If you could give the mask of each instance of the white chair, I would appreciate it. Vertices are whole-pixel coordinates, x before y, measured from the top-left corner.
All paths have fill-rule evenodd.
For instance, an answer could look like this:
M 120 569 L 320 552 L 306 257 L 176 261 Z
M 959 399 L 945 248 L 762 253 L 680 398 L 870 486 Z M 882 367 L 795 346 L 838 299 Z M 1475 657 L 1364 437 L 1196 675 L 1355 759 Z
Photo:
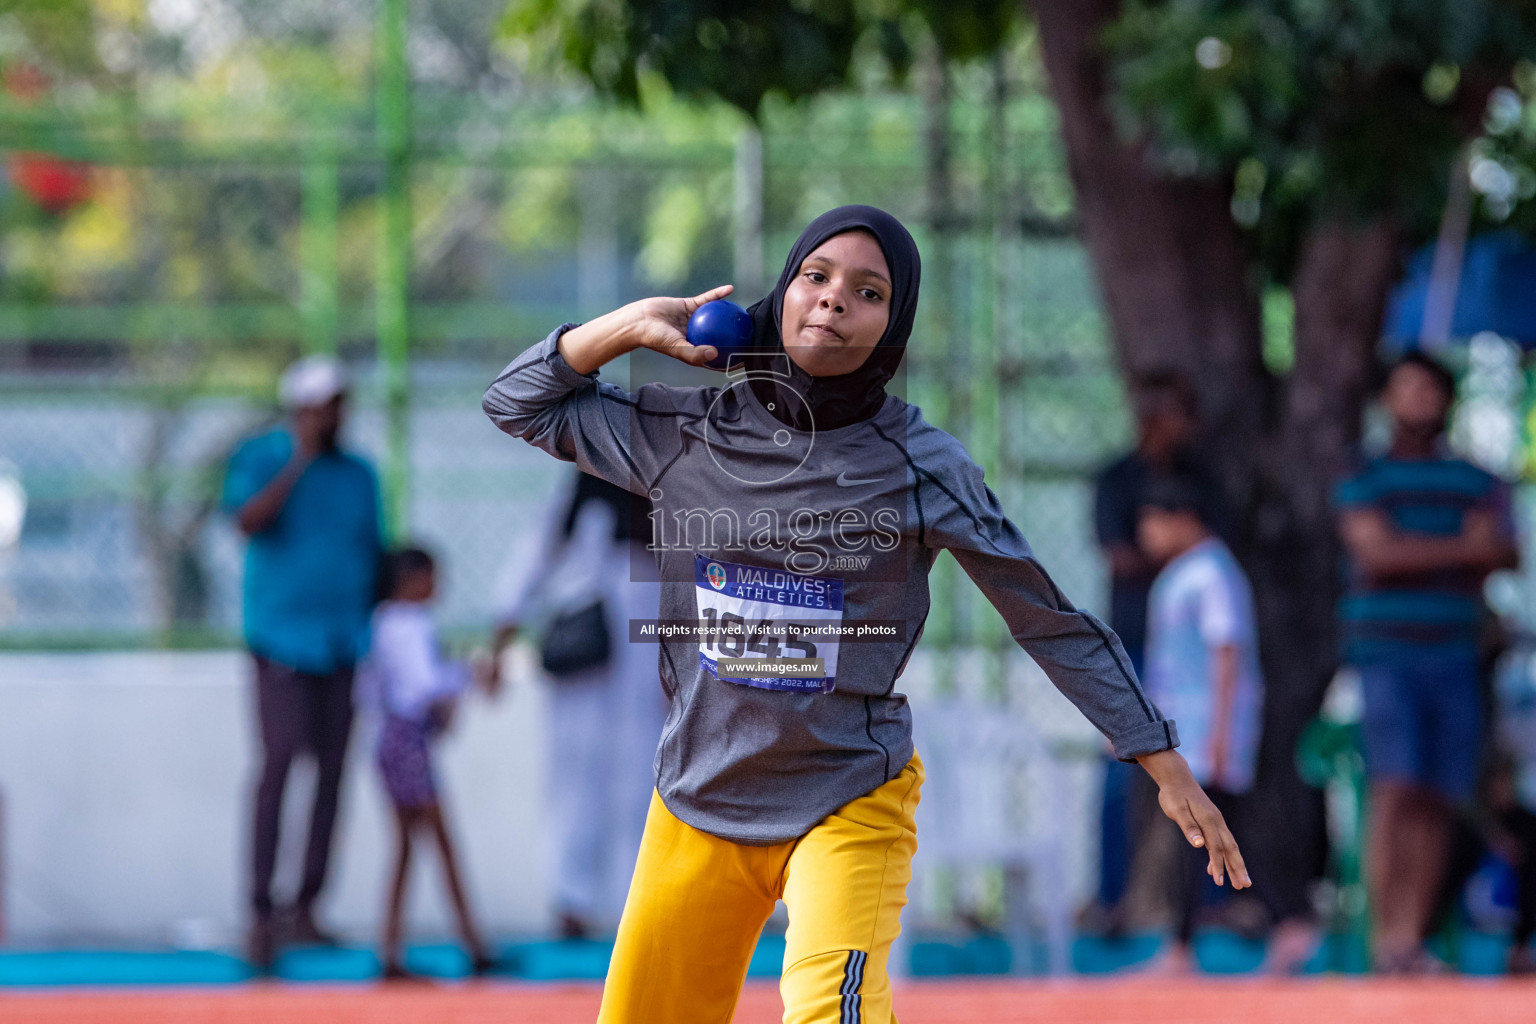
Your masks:
M 915 742 L 927 772 L 917 816 L 919 847 L 910 894 L 913 909 L 921 912 L 927 877 L 937 868 L 1001 867 L 1005 886 L 1005 932 L 1012 950 L 1012 974 L 1032 974 L 1031 952 L 1037 934 L 1045 940 L 1047 971 L 1054 976 L 1068 974 L 1071 965 L 1072 911 L 1062 838 L 1068 789 L 1061 764 L 1016 706 L 964 697 L 914 700 Z M 892 973 L 908 971 L 911 941 L 903 936 L 892 955 Z

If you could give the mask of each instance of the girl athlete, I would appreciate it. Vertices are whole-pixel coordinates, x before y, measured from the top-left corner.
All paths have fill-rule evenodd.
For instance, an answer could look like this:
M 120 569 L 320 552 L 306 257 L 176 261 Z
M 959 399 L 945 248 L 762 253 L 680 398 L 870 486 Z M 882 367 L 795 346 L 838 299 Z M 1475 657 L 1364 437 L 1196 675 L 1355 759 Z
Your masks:
M 487 391 L 482 406 L 499 428 L 653 501 L 652 524 L 662 583 L 661 623 L 707 624 L 711 630 L 661 638 L 658 670 L 672 705 L 655 759 L 656 787 L 606 983 L 599 1021 L 627 1024 L 729 1021 L 760 929 L 780 898 L 790 914 L 781 987 L 787 1024 L 894 1021 L 886 966 L 916 849 L 914 814 L 923 777 L 905 697 L 893 690 L 929 612 L 928 574 L 940 550 L 948 549 L 1006 620 L 1015 639 L 1112 743 L 1118 758 L 1141 762 L 1160 787 L 1160 804 L 1194 846 L 1206 848 L 1212 879 L 1246 887 L 1249 875 L 1227 826 L 1178 753 L 1176 731 L 1145 696 L 1115 635 L 1059 593 L 961 445 L 886 390 L 913 328 L 921 270 L 915 241 L 897 219 L 873 207 L 847 205 L 818 217 L 795 242 L 773 293 L 752 307 L 756 348 L 742 360 L 746 373 L 719 387 L 642 386 L 633 394 L 596 379 L 599 366 L 641 346 L 699 365 L 715 357 L 713 347 L 689 345 L 684 327 L 699 305 L 730 293 L 729 285 L 689 298 L 643 299 L 579 326 L 566 324 L 516 358 Z

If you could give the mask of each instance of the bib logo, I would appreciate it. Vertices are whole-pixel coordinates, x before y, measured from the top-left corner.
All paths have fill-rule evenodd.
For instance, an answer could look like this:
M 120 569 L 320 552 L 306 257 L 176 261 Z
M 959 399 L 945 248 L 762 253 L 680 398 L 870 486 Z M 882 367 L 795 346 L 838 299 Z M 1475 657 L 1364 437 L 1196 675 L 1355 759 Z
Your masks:
M 725 586 L 727 581 L 725 571 L 721 565 L 712 561 L 706 568 L 706 575 L 711 586 L 717 591 L 722 590 Z

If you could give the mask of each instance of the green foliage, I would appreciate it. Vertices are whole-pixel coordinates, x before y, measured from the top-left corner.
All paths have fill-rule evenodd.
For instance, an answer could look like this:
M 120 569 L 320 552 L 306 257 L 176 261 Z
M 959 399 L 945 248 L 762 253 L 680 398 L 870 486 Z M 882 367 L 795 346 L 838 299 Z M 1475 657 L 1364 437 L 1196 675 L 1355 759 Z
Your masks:
M 1506 223 L 1536 237 L 1536 164 L 1536 63 L 1521 63 L 1512 77 L 1512 85 L 1496 89 L 1491 97 L 1482 137 L 1474 143 L 1470 156 L 1471 177 L 1482 219 L 1491 223 Z
M 1296 230 L 1320 207 L 1369 215 L 1391 210 L 1413 232 L 1430 231 L 1445 196 L 1446 170 L 1455 151 L 1477 132 L 1483 101 L 1492 85 L 1508 78 L 1522 56 L 1536 51 L 1536 5 L 1518 0 L 1132 0 L 1105 34 L 1112 60 L 1113 108 L 1126 135 L 1150 139 L 1156 157 L 1174 175 L 1230 176 L 1234 183 L 1234 215 L 1254 228 L 1271 265 L 1284 268 L 1293 249 Z
M 47 72 L 89 73 L 100 69 L 95 47 L 92 4 L 87 0 L 0 0 L 0 69 L 8 73 L 17 63 L 29 63 Z
M 502 25 L 506 35 L 580 73 L 603 93 L 637 103 L 646 69 L 661 75 L 676 92 L 689 97 L 718 97 L 757 118 L 765 96 L 775 93 L 795 101 L 848 84 L 861 47 L 873 48 L 900 79 L 911 65 L 915 34 L 927 31 L 947 58 L 964 60 L 997 51 L 1020 16 L 1019 3 L 1002 0 L 772 0 L 749 4 L 710 0 L 513 0 Z
M 728 175 L 714 173 L 701 183 L 696 175 L 677 176 L 653 189 L 644 227 L 644 243 L 637 257 L 637 267 L 643 279 L 654 285 L 672 288 L 682 285 L 693 271 L 699 256 L 710 244 L 724 236 L 729 226 L 717 221 L 717 212 L 728 207 L 730 196 Z
M 716 95 L 754 115 L 767 91 L 778 90 L 795 99 L 814 94 L 842 81 L 864 25 L 851 0 L 800 0 L 747 4 L 718 0 L 684 3 L 650 0 L 520 0 L 510 8 L 503 26 L 512 35 L 536 39 L 535 49 L 557 54 L 603 91 L 638 102 L 642 66 L 656 70 L 678 92 L 688 96 Z
M 0 304 L 160 303 L 270 309 L 305 303 L 304 238 L 330 238 L 331 227 L 306 233 L 301 168 L 336 168 L 335 210 L 315 222 L 335 225 L 333 271 L 343 340 L 366 334 L 377 261 L 378 222 L 373 91 L 374 7 L 295 0 L 225 0 L 213 31 L 186 6 L 127 0 L 0 0 L 0 72 L 18 55 L 44 69 L 44 87 L 33 100 L 0 96 L 0 126 L 30 149 L 61 153 L 92 165 L 90 201 L 53 213 L 16 188 L 0 193 L 0 232 L 6 244 Z M 495 31 L 539 7 L 506 9 L 506 0 L 411 0 L 412 100 L 415 149 L 413 300 L 437 304 L 482 298 L 530 280 L 525 267 L 563 266 L 595 221 L 587 178 L 608 175 L 621 199 L 614 224 L 626 260 L 619 277 L 648 288 L 682 288 L 732 263 L 732 150 L 748 121 L 737 107 L 668 79 L 647 54 L 636 59 L 632 104 L 597 95 L 545 41 L 561 38 L 562 20 L 532 17 L 523 35 Z M 952 190 L 958 207 L 984 217 L 998 159 L 1010 160 L 1008 179 L 1027 195 L 1029 213 L 1060 221 L 1072 202 L 1036 54 L 1027 33 L 1007 31 L 1019 12 L 1013 3 L 853 0 L 847 8 L 785 7 L 804 25 L 846 9 L 857 40 L 834 78 L 845 86 L 800 103 L 776 86 L 755 111 L 764 137 L 766 245 L 770 253 L 783 251 L 780 233 L 837 203 L 859 199 L 913 212 L 922 209 L 923 121 L 919 97 L 890 85 L 919 45 L 938 45 L 951 60 Z M 1001 137 L 992 118 L 993 66 L 977 59 L 1004 40 L 1012 86 Z M 569 20 L 630 19 L 630 5 L 548 5 Z M 68 66 L 38 43 L 46 25 L 91 61 Z M 273 320 L 231 330 L 245 338 L 269 331 L 285 359 L 293 342 Z M 551 78 L 538 72 L 551 56 L 565 73 Z
M 1013 30 L 1020 20 L 1022 5 L 1016 2 L 1000 3 L 978 0 L 902 0 L 901 4 L 910 20 L 915 17 L 933 36 L 944 56 L 953 61 L 965 61 L 992 55 L 1006 45 Z

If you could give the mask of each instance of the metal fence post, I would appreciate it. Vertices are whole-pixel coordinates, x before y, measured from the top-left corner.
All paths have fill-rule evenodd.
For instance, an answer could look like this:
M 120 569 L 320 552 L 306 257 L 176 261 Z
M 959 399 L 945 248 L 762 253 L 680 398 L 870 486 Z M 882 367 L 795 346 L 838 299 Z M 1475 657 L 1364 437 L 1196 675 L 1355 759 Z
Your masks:
M 733 298 L 743 306 L 755 301 L 765 289 L 763 223 L 764 169 L 762 134 L 755 124 L 741 129 L 735 143 L 733 161 L 733 276 L 737 291 Z
M 310 353 L 335 353 L 338 347 L 339 327 L 338 262 L 338 220 L 340 199 L 336 153 L 330 143 L 318 143 L 307 156 L 301 171 L 300 280 L 300 302 L 304 347 Z
M 410 341 L 409 277 L 411 262 L 411 109 L 405 46 L 408 0 L 383 0 L 379 32 L 378 83 L 376 92 L 378 139 L 382 152 L 381 229 L 376 288 L 376 322 L 378 354 L 383 374 L 387 437 L 384 496 L 387 536 L 399 540 L 408 528 L 408 480 L 409 353 Z

